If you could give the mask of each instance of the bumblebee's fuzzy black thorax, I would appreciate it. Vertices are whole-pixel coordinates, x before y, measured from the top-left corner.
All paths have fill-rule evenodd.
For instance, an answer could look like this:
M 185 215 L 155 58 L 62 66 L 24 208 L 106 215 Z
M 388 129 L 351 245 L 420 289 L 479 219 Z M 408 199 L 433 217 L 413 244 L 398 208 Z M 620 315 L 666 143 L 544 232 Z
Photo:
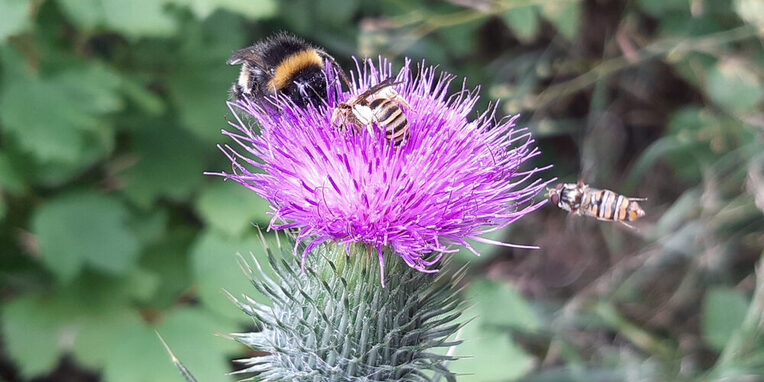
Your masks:
M 237 100 L 246 99 L 259 103 L 267 100 L 269 96 L 279 94 L 289 97 L 296 105 L 303 107 L 309 104 L 320 106 L 327 97 L 326 86 L 326 76 L 324 70 L 324 60 L 330 57 L 323 51 L 313 47 L 297 37 L 283 33 L 260 41 L 249 47 L 235 51 L 227 63 L 233 65 L 242 65 L 238 81 L 232 85 L 231 96 Z

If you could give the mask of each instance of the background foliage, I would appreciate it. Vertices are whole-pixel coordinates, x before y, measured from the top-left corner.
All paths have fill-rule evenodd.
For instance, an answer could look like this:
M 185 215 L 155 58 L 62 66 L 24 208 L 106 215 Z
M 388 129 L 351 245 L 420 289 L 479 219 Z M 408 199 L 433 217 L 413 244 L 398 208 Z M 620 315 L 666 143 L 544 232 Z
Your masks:
M 538 163 L 555 163 L 552 175 L 571 182 L 578 179 L 628 195 L 648 197 L 647 215 L 634 231 L 607 223 L 571 218 L 550 206 L 498 235 L 510 241 L 542 245 L 542 251 L 499 250 L 479 245 L 483 257 L 460 253 L 455 263 L 470 262 L 470 283 L 465 294 L 475 302 L 466 316 L 477 317 L 458 334 L 467 341 L 458 353 L 472 356 L 453 365 L 465 381 L 562 381 L 756 378 L 764 374 L 764 276 L 754 273 L 764 245 L 764 92 L 764 7 L 759 0 L 461 0 L 450 1 L 226 0 L 0 0 L 0 317 L 2 340 L 0 379 L 12 381 L 166 381 L 181 380 L 153 332 L 157 329 L 200 381 L 225 380 L 231 359 L 245 351 L 232 341 L 212 335 L 248 329 L 252 324 L 219 291 L 255 294 L 235 262 L 236 251 L 263 256 L 252 224 L 267 225 L 266 204 L 240 186 L 201 174 L 228 166 L 214 145 L 224 141 L 227 90 L 238 71 L 224 64 L 231 51 L 279 30 L 289 30 L 323 46 L 347 66 L 351 55 L 422 58 L 483 87 L 484 106 L 500 97 L 503 113 L 523 113 L 522 123 L 534 131 L 545 154 Z

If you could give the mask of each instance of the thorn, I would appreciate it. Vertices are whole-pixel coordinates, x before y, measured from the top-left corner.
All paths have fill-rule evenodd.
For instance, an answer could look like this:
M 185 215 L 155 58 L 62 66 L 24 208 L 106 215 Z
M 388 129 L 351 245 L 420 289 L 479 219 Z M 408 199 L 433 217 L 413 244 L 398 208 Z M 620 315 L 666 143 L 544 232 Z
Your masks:
M 181 374 L 187 382 L 198 382 L 195 378 L 190 372 L 180 361 L 175 355 L 170 348 L 166 342 L 155 328 L 155 333 L 171 357 L 172 362 L 173 362 L 180 372 Z
M 155 328 L 155 333 L 163 345 L 165 349 L 169 354 L 173 363 L 178 364 L 179 362 L 178 358 L 177 358 L 159 332 Z

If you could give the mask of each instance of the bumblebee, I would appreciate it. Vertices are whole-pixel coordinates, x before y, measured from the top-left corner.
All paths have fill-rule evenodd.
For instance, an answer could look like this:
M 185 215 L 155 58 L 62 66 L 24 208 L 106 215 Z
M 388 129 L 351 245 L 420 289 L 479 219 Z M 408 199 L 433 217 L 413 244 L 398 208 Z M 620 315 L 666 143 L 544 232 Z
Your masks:
M 256 103 L 262 103 L 270 97 L 278 94 L 286 96 L 299 107 L 304 107 L 309 104 L 320 106 L 327 98 L 327 81 L 325 73 L 325 61 L 328 60 L 338 71 L 343 79 L 347 82 L 347 78 L 332 56 L 320 49 L 312 46 L 299 38 L 287 33 L 281 33 L 257 42 L 249 47 L 233 51 L 232 57 L 226 61 L 230 65 L 242 65 L 238 79 L 231 87 L 231 97 L 236 100 L 248 99 Z
M 574 214 L 593 217 L 599 220 L 618 222 L 628 227 L 634 228 L 626 222 L 633 221 L 645 215 L 644 210 L 639 206 L 638 201 L 644 201 L 646 198 L 634 198 L 621 195 L 609 190 L 596 189 L 580 181 L 576 184 L 572 183 L 559 183 L 553 188 L 547 190 L 547 196 L 551 202 L 560 208 Z
M 345 126 L 348 122 L 360 128 L 364 127 L 373 134 L 372 125 L 374 122 L 380 127 L 384 128 L 387 140 L 392 141 L 394 146 L 399 146 L 407 140 L 410 134 L 408 120 L 401 107 L 411 108 L 407 101 L 401 97 L 399 93 L 391 87 L 397 84 L 392 77 L 373 86 L 361 94 L 352 98 L 344 103 L 340 103 L 334 111 L 332 117 L 332 124 L 339 127 Z

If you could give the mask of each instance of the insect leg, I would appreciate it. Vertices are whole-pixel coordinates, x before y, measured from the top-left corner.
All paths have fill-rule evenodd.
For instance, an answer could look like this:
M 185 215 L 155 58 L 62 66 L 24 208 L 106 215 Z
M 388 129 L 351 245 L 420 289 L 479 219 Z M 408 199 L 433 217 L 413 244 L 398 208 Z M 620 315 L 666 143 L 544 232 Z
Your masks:
M 335 67 L 338 73 L 344 82 L 345 82 L 349 89 L 352 89 L 352 85 L 344 70 L 336 61 L 333 56 L 332 56 L 325 52 L 321 51 L 319 51 L 322 58 L 329 60 L 331 64 Z
M 622 220 L 618 222 L 625 226 L 629 228 L 630 229 L 635 230 L 637 229 L 633 226 L 629 224 L 624 221 L 623 222 Z

